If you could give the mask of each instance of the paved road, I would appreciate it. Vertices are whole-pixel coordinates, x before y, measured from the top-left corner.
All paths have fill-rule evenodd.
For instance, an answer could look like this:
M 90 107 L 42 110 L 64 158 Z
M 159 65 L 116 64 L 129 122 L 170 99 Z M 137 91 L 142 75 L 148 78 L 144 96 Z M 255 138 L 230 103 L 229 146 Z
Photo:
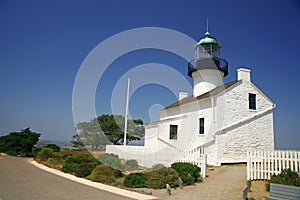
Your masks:
M 89 200 L 97 199 L 104 200 L 128 200 L 131 198 L 128 198 L 114 194 L 91 187 L 78 183 L 74 182 L 44 171 L 31 165 L 26 158 L 4 157 L 0 157 L 0 199 L 7 200 L 19 200 L 17 199 L 28 200 L 41 199 L 46 200 L 50 199 L 63 200 L 78 200 L 82 199 Z

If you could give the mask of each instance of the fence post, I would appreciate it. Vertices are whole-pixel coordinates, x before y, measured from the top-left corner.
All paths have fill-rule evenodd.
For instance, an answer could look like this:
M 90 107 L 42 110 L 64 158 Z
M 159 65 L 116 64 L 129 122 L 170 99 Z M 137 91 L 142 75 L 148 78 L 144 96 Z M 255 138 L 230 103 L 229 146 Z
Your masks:
M 250 175 L 251 171 L 250 173 L 250 152 L 248 149 L 247 154 L 247 180 L 251 180 Z
M 264 156 L 263 161 L 263 179 L 266 179 L 267 177 L 266 175 L 267 171 L 266 173 L 267 169 L 267 152 L 265 151 L 263 151 L 263 158 Z
M 296 171 L 296 161 L 295 157 L 296 159 L 295 152 L 296 151 L 291 152 L 291 158 L 292 156 L 291 161 L 292 170 L 295 171 Z
M 278 169 L 279 169 L 277 173 L 275 174 L 278 174 L 283 170 L 281 169 L 285 166 L 283 166 L 282 156 L 282 152 L 280 150 L 278 153 L 278 162 L 279 160 L 278 165 Z
M 207 160 L 207 156 L 208 155 L 204 154 L 202 160 L 201 164 L 202 164 L 201 170 L 202 178 L 204 179 L 206 176 L 206 168 Z
M 274 151 L 271 151 L 270 155 L 271 154 L 270 160 L 271 158 L 271 167 L 269 173 L 269 180 L 272 174 L 270 173 L 273 172 L 275 170 L 274 163 L 275 162 L 274 159 Z
M 254 151 L 253 158 L 254 165 L 253 166 L 254 170 L 253 168 L 254 174 L 253 172 L 254 176 L 253 174 L 255 181 L 257 178 L 257 163 L 256 165 L 257 161 L 257 151 Z
M 299 152 L 295 152 L 294 159 L 295 157 L 295 171 L 300 171 L 298 168 L 298 163 L 300 159 L 298 153 L 299 155 Z
M 272 162 L 274 161 L 272 159 L 271 161 L 270 152 L 269 150 L 267 153 L 267 161 L 268 165 L 267 170 L 267 174 L 266 179 L 270 179 L 270 175 L 271 169 L 270 170 L 271 163 L 269 162 L 273 161 Z
M 285 155 L 286 164 L 286 168 L 290 168 L 290 157 L 291 159 L 290 154 L 292 152 L 289 151 L 285 153 L 288 155 Z

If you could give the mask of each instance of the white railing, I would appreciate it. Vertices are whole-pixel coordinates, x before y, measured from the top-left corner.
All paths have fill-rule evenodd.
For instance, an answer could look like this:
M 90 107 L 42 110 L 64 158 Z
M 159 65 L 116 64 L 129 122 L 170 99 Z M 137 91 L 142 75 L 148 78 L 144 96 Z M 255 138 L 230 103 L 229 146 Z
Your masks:
M 190 163 L 196 165 L 201 168 L 201 175 L 204 179 L 206 176 L 206 169 L 207 157 L 205 153 L 204 155 L 204 148 L 202 147 L 198 147 L 196 148 L 195 148 L 188 150 L 180 155 L 175 161 L 176 162 L 183 162 Z
M 282 173 L 280 172 L 284 169 L 291 169 L 291 170 L 299 173 L 300 171 L 300 151 L 257 151 L 253 150 L 255 151 L 248 151 L 247 154 L 247 180 L 268 180 L 270 179 L 272 175 Z

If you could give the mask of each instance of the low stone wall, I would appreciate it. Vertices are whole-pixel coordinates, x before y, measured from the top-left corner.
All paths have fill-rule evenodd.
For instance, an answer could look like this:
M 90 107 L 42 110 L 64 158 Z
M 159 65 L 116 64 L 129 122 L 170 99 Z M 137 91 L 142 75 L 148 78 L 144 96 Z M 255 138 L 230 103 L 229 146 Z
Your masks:
M 142 146 L 131 146 L 111 145 L 107 145 L 106 148 L 106 153 L 111 153 L 116 154 L 122 159 L 128 160 L 133 159 L 137 160 L 138 164 L 141 166 L 149 168 L 156 164 L 162 164 L 166 166 L 170 166 L 170 165 L 176 158 L 176 152 L 172 149 L 167 147 L 163 148 L 153 148 Z

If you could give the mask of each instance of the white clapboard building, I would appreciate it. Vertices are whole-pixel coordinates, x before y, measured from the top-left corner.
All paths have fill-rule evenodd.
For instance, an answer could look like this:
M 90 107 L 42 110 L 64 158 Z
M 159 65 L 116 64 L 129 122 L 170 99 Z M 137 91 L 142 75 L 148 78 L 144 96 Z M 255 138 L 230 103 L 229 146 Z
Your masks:
M 275 106 L 274 102 L 255 85 L 251 80 L 251 70 L 242 68 L 237 70 L 237 80 L 224 84 L 223 79 L 228 73 L 228 62 L 219 56 L 220 46 L 218 42 L 206 32 L 204 37 L 195 45 L 195 59 L 188 63 L 188 74 L 194 81 L 193 95 L 189 96 L 183 92 L 179 93 L 178 101 L 162 109 L 160 113 L 160 120 L 145 125 L 145 141 L 144 146 L 121 146 L 107 145 L 106 152 L 111 153 L 118 154 L 120 158 L 138 160 L 139 164 L 148 168 L 157 163 L 168 165 L 174 162 L 179 161 L 195 163 L 205 155 L 207 159 L 207 164 L 214 165 L 220 165 L 226 163 L 239 163 L 247 161 L 247 150 L 274 150 L 273 109 Z

